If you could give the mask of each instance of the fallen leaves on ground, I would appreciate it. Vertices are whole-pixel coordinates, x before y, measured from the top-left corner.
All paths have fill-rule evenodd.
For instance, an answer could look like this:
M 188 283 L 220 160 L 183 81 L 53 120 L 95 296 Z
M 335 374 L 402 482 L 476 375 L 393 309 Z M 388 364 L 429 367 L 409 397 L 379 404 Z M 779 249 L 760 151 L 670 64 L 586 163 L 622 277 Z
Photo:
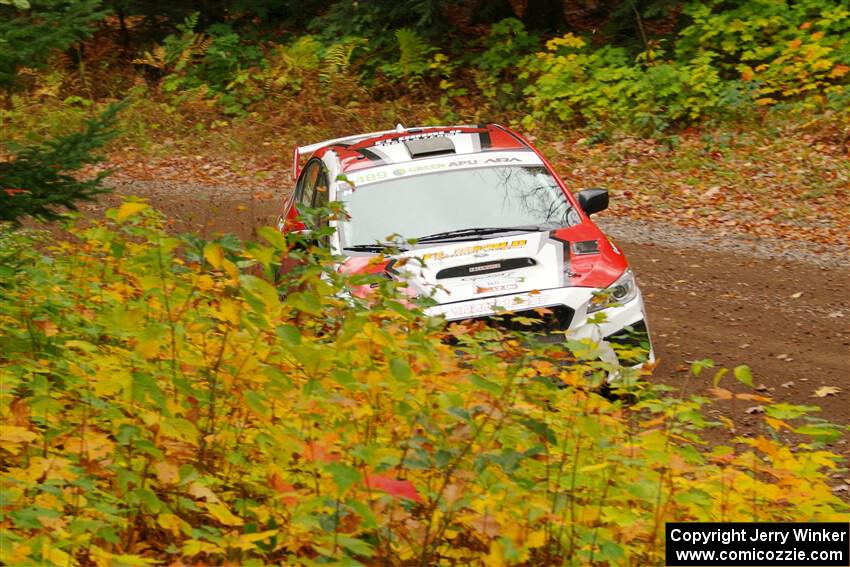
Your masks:
M 665 144 L 655 140 L 627 137 L 606 143 L 589 144 L 577 131 L 564 140 L 549 141 L 561 132 L 540 131 L 534 143 L 552 163 L 572 191 L 598 186 L 609 188 L 613 203 L 605 215 L 663 222 L 702 229 L 746 240 L 765 238 L 786 240 L 789 247 L 799 240 L 830 246 L 848 246 L 842 213 L 850 208 L 850 162 L 837 145 L 821 140 L 802 125 L 790 125 L 776 135 L 766 129 L 746 131 L 707 130 L 685 132 L 677 136 L 675 144 Z M 193 140 L 168 140 L 150 145 L 147 156 L 128 146 L 113 150 L 107 162 L 90 171 L 114 168 L 116 179 L 175 181 L 204 184 L 249 185 L 270 190 L 267 196 L 255 193 L 254 200 L 279 198 L 273 192 L 292 188 L 291 158 L 293 146 L 351 133 L 327 128 L 320 131 L 282 133 L 280 128 L 254 123 L 210 132 Z M 241 139 L 239 145 L 225 142 Z
M 811 397 L 816 397 L 821 398 L 836 395 L 841 392 L 841 388 L 830 386 L 824 386 L 819 388 L 813 393 Z

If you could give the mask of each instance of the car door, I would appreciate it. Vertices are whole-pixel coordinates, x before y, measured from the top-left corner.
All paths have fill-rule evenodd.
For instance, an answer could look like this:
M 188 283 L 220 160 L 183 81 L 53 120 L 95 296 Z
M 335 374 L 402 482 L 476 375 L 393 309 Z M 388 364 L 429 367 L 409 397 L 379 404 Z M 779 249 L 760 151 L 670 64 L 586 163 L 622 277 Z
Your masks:
M 325 206 L 328 201 L 328 175 L 325 167 L 320 159 L 312 159 L 305 167 L 298 179 L 295 190 L 289 201 L 288 209 L 285 215 L 281 228 L 283 232 L 297 232 L 319 227 L 310 225 L 311 221 L 305 217 L 306 212 L 320 206 Z M 286 255 L 281 261 L 278 270 L 278 278 L 291 271 L 298 265 L 299 261 Z

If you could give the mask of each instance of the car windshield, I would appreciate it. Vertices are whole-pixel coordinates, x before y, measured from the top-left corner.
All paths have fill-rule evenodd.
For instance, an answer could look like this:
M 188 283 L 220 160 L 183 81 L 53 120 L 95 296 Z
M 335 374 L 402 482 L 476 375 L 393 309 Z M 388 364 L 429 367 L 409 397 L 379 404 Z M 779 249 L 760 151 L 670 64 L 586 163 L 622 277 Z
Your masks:
M 542 229 L 575 224 L 578 218 L 556 181 L 543 166 L 504 166 L 437 172 L 377 182 L 341 192 L 341 198 L 350 218 L 339 226 L 345 247 L 385 242 L 394 234 L 406 239 L 432 237 L 432 241 L 475 237 L 476 233 L 449 235 L 440 234 L 476 229 L 495 238 L 499 231 L 485 229 L 526 228 L 538 226 Z

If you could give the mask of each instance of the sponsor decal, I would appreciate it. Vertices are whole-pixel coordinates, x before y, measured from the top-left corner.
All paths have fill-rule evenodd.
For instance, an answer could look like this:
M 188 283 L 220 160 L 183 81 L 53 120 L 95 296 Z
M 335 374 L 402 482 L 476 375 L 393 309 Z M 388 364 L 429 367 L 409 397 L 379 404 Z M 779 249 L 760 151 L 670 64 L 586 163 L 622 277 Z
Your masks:
M 387 171 L 379 170 L 365 173 L 357 176 L 352 179 L 349 179 L 349 183 L 354 186 L 358 186 L 363 184 L 370 183 L 387 179 L 388 175 Z M 399 175 L 403 175 L 403 169 L 398 171 L 402 171 Z
M 518 285 L 515 283 L 510 283 L 508 284 L 496 285 L 485 287 L 476 287 L 474 291 L 476 294 L 480 294 L 497 292 L 514 290 L 518 289 Z
M 451 168 L 458 168 L 478 165 L 479 164 L 492 164 L 521 162 L 521 159 L 510 157 L 501 157 L 497 158 L 489 158 L 485 160 L 472 159 L 466 160 L 457 160 L 453 161 L 418 165 L 407 168 L 395 168 L 391 173 L 395 176 L 401 176 L 436 171 Z M 369 174 L 357 178 L 355 178 L 355 183 L 361 183 L 375 181 L 386 178 L 386 174 L 380 177 L 370 178 Z
M 501 263 L 497 263 L 487 264 L 479 266 L 474 266 L 470 267 L 468 271 L 472 273 L 489 270 L 493 270 L 501 268 Z
M 407 169 L 395 170 L 393 173 L 397 175 L 412 174 L 420 173 L 439 170 L 445 169 L 447 166 L 447 164 L 441 163 L 435 163 L 431 164 L 426 164 L 414 166 Z M 401 171 L 401 173 L 397 173 L 397 171 Z
M 466 159 L 453 158 L 449 159 L 444 158 L 440 161 L 424 163 L 415 163 L 405 162 L 405 167 L 389 165 L 370 169 L 358 174 L 352 174 L 350 181 L 354 186 L 358 186 L 403 176 L 455 169 L 512 164 L 543 165 L 536 155 L 530 154 L 520 156 L 515 154 L 483 158 L 473 157 Z
M 450 251 L 440 251 L 428 253 L 422 256 L 422 261 L 435 260 L 440 260 L 445 258 L 475 255 L 483 252 L 507 250 L 524 247 L 528 241 L 524 240 L 518 240 L 508 241 L 457 248 Z
M 377 142 L 374 146 L 387 146 L 402 143 L 407 141 L 434 138 L 438 138 L 460 134 L 462 130 L 450 130 L 448 131 L 442 131 L 423 133 L 411 134 Z
M 473 286 L 473 292 L 476 294 L 481 294 L 498 292 L 515 290 L 519 288 L 519 283 L 524 281 L 525 278 L 516 276 L 510 273 L 501 277 L 493 278 L 494 277 L 483 276 L 464 278 L 464 281 L 469 281 Z
M 464 303 L 450 307 L 448 314 L 452 317 L 476 316 L 485 315 L 489 315 L 500 309 L 507 310 L 512 310 L 549 303 L 549 296 L 544 294 L 537 294 L 527 296 L 508 298 L 490 302 L 484 300 L 474 303 Z
M 509 282 L 524 282 L 526 277 L 518 276 L 513 272 L 503 272 L 496 275 L 486 275 L 462 278 L 463 281 L 478 285 L 494 285 Z

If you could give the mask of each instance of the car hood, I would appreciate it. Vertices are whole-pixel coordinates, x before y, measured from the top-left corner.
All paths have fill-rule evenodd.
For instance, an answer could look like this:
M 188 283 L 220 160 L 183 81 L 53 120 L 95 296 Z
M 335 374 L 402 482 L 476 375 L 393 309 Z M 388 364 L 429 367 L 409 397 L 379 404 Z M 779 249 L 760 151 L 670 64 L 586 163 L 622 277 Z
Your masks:
M 411 292 L 419 296 L 429 296 L 441 304 L 571 286 L 590 287 L 605 287 L 614 281 L 628 265 L 618 248 L 612 246 L 597 228 L 589 222 L 573 227 L 551 231 L 520 233 L 502 237 L 441 243 L 420 247 L 389 258 L 382 262 L 375 262 L 375 256 L 352 256 L 345 262 L 344 269 L 349 272 L 382 271 L 394 278 L 407 282 Z
M 566 282 L 563 243 L 550 238 L 550 232 L 526 233 L 493 239 L 446 243 L 417 249 L 399 256 L 397 261 L 390 266 L 390 273 L 406 281 L 417 294 L 430 296 L 439 303 L 455 302 L 564 286 Z

